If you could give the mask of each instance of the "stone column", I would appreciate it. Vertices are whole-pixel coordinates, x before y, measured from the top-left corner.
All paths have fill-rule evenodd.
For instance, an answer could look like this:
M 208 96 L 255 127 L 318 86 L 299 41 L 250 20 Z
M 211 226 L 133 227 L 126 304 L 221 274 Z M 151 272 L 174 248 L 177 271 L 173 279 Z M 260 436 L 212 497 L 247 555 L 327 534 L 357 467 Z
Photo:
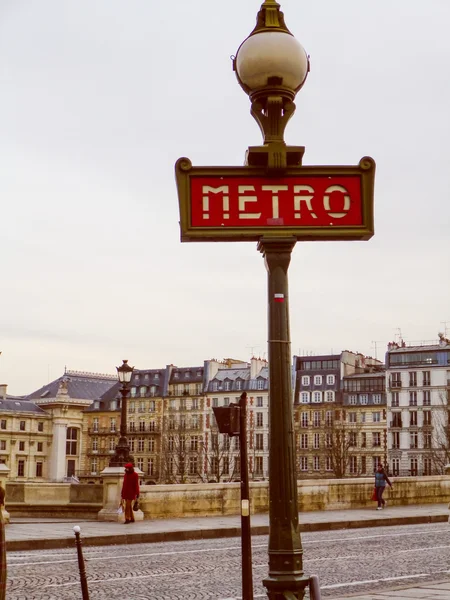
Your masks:
M 55 418 L 53 422 L 53 436 L 50 460 L 49 479 L 52 481 L 62 481 L 66 474 L 66 447 L 67 425 L 67 419 Z
M 0 484 L 3 489 L 6 490 L 6 484 L 9 477 L 10 469 L 6 464 L 0 463 Z M 10 522 L 10 516 L 5 507 L 5 503 L 1 507 L 1 512 L 3 517 L 3 521 L 5 524 Z
M 125 471 L 124 467 L 115 466 L 113 467 L 107 467 L 102 471 L 101 475 L 103 482 L 103 507 L 98 514 L 98 520 L 102 521 L 125 522 L 125 517 L 123 512 L 120 516 L 117 512 L 121 498 L 121 493 L 124 475 Z M 141 509 L 133 513 L 136 521 L 140 521 L 144 519 L 144 515 Z M 135 471 L 141 479 L 143 472 L 135 467 Z

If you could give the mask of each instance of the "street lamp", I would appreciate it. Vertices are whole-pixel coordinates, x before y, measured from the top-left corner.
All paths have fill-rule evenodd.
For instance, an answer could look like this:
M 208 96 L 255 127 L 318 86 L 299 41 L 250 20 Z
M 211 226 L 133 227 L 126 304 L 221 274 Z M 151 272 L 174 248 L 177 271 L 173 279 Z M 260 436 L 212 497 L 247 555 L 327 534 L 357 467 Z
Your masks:
M 296 476 L 291 379 L 291 355 L 288 302 L 288 267 L 296 238 L 263 236 L 259 239 L 258 248 L 263 254 L 268 274 L 268 339 L 270 386 L 269 395 L 269 422 L 270 438 L 269 461 L 269 573 L 264 582 L 270 600 L 280 600 L 285 598 L 302 599 L 310 580 L 303 573 L 302 548 L 298 517 L 297 480 Z M 306 80 L 309 69 L 309 59 L 303 48 L 287 28 L 278 3 L 274 0 L 265 0 L 258 14 L 256 27 L 238 49 L 233 65 L 240 85 L 249 96 L 251 103 L 251 113 L 260 127 L 263 137 L 263 146 L 249 148 L 246 159 L 249 166 L 265 166 L 269 174 L 278 174 L 288 167 L 301 165 L 304 147 L 287 147 L 284 138 L 284 130 L 295 109 L 294 98 Z
M 260 127 L 264 141 L 264 146 L 250 147 L 247 154 L 247 164 L 279 169 L 294 165 L 301 165 L 304 147 L 287 147 L 284 141 L 284 130 L 295 109 L 294 98 L 303 85 L 309 71 L 309 59 L 304 49 L 287 28 L 279 4 L 274 0 L 265 0 L 257 16 L 257 23 L 253 31 L 240 46 L 233 60 L 233 67 L 239 83 L 251 100 L 251 113 Z
M 312 598 L 317 580 L 304 577 L 301 539 L 299 531 L 291 378 L 291 356 L 288 299 L 288 271 L 292 251 L 297 241 L 368 240 L 374 233 L 373 210 L 375 163 L 371 157 L 363 157 L 357 166 L 302 166 L 304 147 L 285 145 L 284 131 L 295 110 L 294 98 L 305 82 L 309 69 L 309 56 L 287 28 L 279 4 L 274 0 L 265 0 L 258 13 L 256 26 L 240 46 L 233 60 L 233 67 L 239 83 L 251 101 L 251 112 L 263 134 L 263 145 L 247 148 L 246 165 L 238 167 L 193 166 L 188 158 L 180 157 L 175 165 L 180 211 L 181 242 L 257 241 L 268 273 L 268 350 L 270 383 L 269 404 L 270 445 L 269 452 L 269 575 L 264 581 L 270 600 L 301 600 L 309 583 Z M 250 590 L 243 600 L 251 600 Z
M 115 453 L 110 462 L 110 466 L 123 466 L 129 462 L 134 462 L 133 457 L 128 453 L 130 451 L 126 436 L 127 432 L 127 404 L 128 384 L 130 383 L 134 367 L 128 366 L 128 360 L 123 360 L 123 364 L 119 367 L 116 367 L 119 381 L 122 385 L 120 390 L 122 398 L 121 403 L 120 439 L 115 449 Z

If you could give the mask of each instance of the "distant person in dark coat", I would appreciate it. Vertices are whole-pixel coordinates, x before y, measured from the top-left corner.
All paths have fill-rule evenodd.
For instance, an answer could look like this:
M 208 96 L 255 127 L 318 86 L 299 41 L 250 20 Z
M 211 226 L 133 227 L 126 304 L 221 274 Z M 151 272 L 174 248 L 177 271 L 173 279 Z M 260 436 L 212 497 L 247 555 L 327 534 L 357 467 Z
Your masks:
M 125 504 L 125 524 L 127 524 L 135 521 L 134 517 L 133 506 L 134 502 L 139 496 L 140 491 L 139 486 L 139 480 L 138 475 L 134 470 L 133 463 L 127 463 L 125 466 L 125 474 L 122 488 L 121 497 Z
M 382 464 L 379 464 L 375 473 L 375 486 L 377 494 L 377 504 L 378 502 L 377 510 L 381 510 L 385 507 L 386 503 L 383 498 L 383 494 L 387 483 L 392 489 L 392 485 L 384 469 Z

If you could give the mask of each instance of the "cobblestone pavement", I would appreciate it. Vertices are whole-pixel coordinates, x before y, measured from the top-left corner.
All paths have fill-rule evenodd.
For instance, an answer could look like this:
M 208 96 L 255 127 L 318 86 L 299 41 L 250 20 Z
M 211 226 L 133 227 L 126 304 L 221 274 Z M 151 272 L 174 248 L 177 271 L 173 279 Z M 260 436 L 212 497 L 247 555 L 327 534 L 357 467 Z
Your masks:
M 240 598 L 240 540 L 228 538 L 170 543 L 91 547 L 83 549 L 91 600 L 147 600 L 236 600 Z M 447 523 L 436 524 L 334 531 L 302 534 L 305 573 L 319 575 L 323 597 L 332 599 L 349 594 L 362 594 L 401 585 L 450 580 L 450 528 Z M 75 549 L 17 552 L 8 552 L 8 600 L 68 600 L 81 598 L 77 558 Z M 266 598 L 261 582 L 267 573 L 267 537 L 253 537 L 253 566 L 255 598 Z

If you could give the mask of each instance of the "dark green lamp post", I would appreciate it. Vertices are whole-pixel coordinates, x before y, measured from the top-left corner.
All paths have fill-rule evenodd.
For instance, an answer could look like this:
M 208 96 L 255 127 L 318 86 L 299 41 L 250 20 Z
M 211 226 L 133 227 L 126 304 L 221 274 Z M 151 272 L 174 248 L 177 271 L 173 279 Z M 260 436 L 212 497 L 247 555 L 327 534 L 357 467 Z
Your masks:
M 270 600 L 302 599 L 310 580 L 304 576 L 301 539 L 299 530 L 291 378 L 291 357 L 288 297 L 288 267 L 296 238 L 263 236 L 257 247 L 263 254 L 268 274 L 268 350 L 270 381 L 269 402 L 269 426 L 270 438 L 269 461 L 269 508 L 270 528 L 268 552 L 269 556 L 269 573 L 264 582 Z M 265 167 L 269 176 L 280 176 L 287 167 L 301 165 L 304 148 L 287 146 L 284 140 L 284 130 L 295 109 L 294 98 L 304 83 L 309 70 L 309 59 L 303 48 L 287 28 L 279 4 L 274 0 L 265 0 L 258 13 L 256 27 L 238 49 L 233 64 L 239 83 L 251 100 L 251 113 L 258 123 L 263 136 L 263 145 L 249 148 L 247 154 L 247 165 Z
M 128 360 L 123 360 L 123 363 L 120 367 L 116 367 L 119 381 L 122 385 L 120 390 L 122 398 L 121 403 L 120 437 L 113 456 L 110 461 L 110 466 L 119 466 L 123 467 L 127 462 L 134 462 L 133 458 L 130 454 L 130 449 L 127 440 L 127 403 L 128 387 L 135 367 L 128 366 Z

